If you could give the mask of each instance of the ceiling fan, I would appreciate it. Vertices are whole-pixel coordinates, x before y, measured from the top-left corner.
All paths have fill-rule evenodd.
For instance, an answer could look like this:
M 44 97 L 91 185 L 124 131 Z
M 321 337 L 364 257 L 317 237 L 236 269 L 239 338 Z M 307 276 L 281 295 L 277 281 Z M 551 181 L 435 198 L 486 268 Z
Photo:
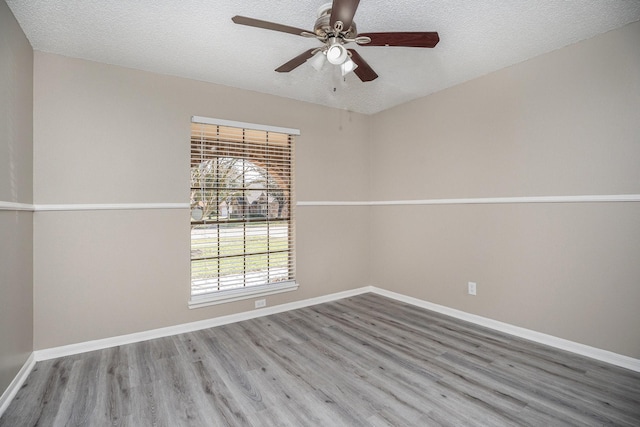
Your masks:
M 328 3 L 319 8 L 313 32 L 298 28 L 242 16 L 233 16 L 233 23 L 293 34 L 319 40 L 324 46 L 307 50 L 274 70 L 280 72 L 290 72 L 311 58 L 316 57 L 312 63 L 317 70 L 324 64 L 325 60 L 334 65 L 340 65 L 343 76 L 352 70 L 362 82 L 372 81 L 378 77 L 376 73 L 356 50 L 345 48 L 345 44 L 352 43 L 362 46 L 391 46 L 429 48 L 435 47 L 439 41 L 438 32 L 392 32 L 358 33 L 353 19 L 360 0 L 333 0 L 333 3 Z

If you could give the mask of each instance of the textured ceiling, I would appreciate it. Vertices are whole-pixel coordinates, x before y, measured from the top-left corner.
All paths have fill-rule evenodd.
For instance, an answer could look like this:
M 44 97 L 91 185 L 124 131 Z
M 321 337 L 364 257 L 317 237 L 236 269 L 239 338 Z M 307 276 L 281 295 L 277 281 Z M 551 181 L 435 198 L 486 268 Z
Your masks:
M 321 45 L 316 40 L 283 33 L 233 24 L 230 17 L 240 15 L 312 30 L 318 8 L 328 0 L 256 0 L 234 1 L 205 0 L 6 0 L 35 50 L 226 85 L 369 114 L 377 112 L 616 28 L 640 19 L 640 0 L 394 0 L 362 0 L 354 19 L 360 32 L 405 31 L 437 31 L 442 41 L 433 49 L 386 47 L 360 47 L 356 48 L 380 77 L 372 82 L 363 83 L 353 74 L 340 79 L 336 67 L 328 66 L 317 72 L 308 62 L 289 73 L 276 73 L 274 69 L 305 50 Z

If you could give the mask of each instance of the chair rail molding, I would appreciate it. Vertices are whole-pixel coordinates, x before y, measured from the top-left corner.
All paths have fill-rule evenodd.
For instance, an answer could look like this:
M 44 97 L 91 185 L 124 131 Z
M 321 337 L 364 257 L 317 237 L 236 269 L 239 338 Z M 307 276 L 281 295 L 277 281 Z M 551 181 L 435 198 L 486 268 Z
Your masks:
M 386 206 L 409 205 L 453 205 L 476 204 L 515 204 L 538 203 L 601 203 L 624 202 L 640 202 L 640 194 L 622 194 L 620 195 L 586 195 L 552 196 L 485 197 L 483 198 L 461 198 L 427 199 L 391 200 L 369 201 L 298 201 L 296 206 Z

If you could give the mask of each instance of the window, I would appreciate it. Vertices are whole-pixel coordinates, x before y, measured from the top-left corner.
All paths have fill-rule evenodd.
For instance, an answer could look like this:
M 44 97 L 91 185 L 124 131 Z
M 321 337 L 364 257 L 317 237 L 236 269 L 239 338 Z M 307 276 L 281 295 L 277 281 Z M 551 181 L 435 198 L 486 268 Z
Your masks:
M 299 131 L 194 117 L 191 129 L 191 292 L 190 308 L 297 289 L 295 278 L 293 176 L 293 138 Z

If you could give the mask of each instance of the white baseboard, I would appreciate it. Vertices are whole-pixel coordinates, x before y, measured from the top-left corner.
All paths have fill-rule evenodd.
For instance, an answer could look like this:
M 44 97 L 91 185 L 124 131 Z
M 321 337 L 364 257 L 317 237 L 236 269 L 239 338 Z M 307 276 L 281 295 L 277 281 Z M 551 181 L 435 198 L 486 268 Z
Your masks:
M 640 372 L 640 360 L 608 351 L 509 324 L 440 305 L 373 286 L 367 286 L 359 288 L 265 308 L 189 323 L 130 334 L 58 347 L 34 351 L 35 361 L 39 361 L 97 350 L 204 329 L 242 321 L 301 308 L 354 296 L 369 292 L 377 294 L 489 328 L 535 342 L 571 352 L 614 365 Z
M 297 309 L 354 296 L 373 291 L 370 286 L 331 294 L 255 310 L 194 322 L 114 337 L 35 351 L 35 360 L 40 361 L 102 349 L 159 338 L 200 330 L 269 315 Z
M 2 394 L 0 397 L 0 417 L 1 417 L 19 390 L 22 386 L 35 365 L 36 362 L 33 351 L 18 373 L 8 387 Z
M 371 292 L 403 302 L 466 321 L 498 331 L 563 350 L 635 371 L 640 373 L 640 360 L 608 351 L 527 329 L 469 313 L 401 294 L 372 286 Z

